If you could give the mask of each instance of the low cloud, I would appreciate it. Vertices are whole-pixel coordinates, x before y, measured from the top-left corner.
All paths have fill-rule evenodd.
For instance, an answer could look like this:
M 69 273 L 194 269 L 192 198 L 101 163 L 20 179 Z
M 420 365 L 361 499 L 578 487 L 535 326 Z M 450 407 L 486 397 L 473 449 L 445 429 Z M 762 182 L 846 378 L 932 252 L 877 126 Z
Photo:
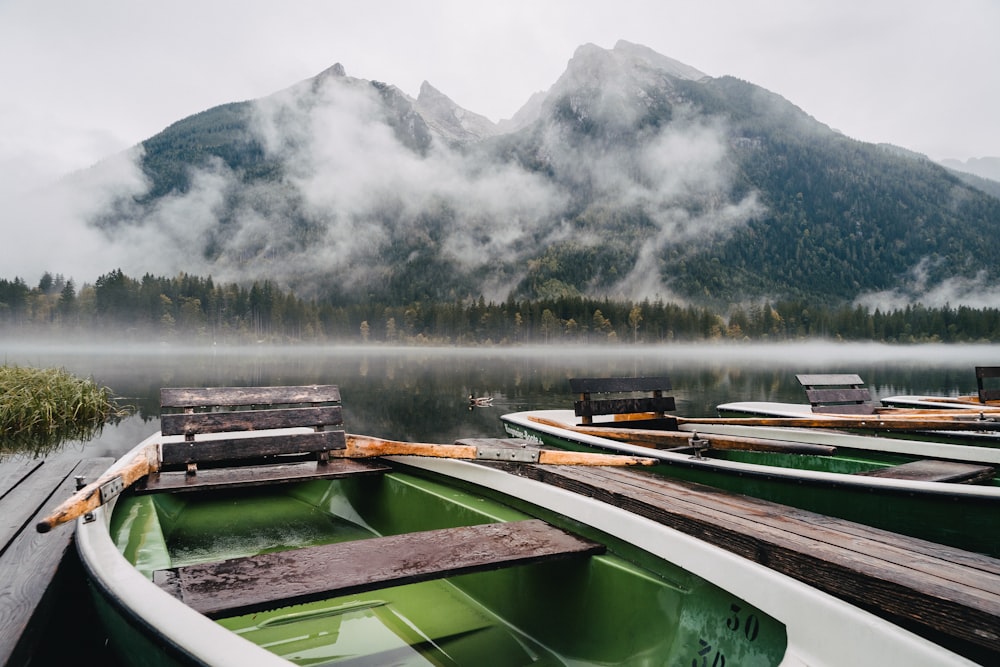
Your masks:
M 981 271 L 972 277 L 953 276 L 937 282 L 931 282 L 930 270 L 933 263 L 929 258 L 925 258 L 908 272 L 906 279 L 907 287 L 863 294 L 855 300 L 856 304 L 873 311 L 878 308 L 883 312 L 902 309 L 917 304 L 932 308 L 967 306 L 973 308 L 996 308 L 1000 300 L 1000 285 L 989 285 L 986 271 Z
M 88 169 L 77 172 L 54 183 L 34 183 L 31 189 L 0 193 L 0 204 L 16 242 L 0 243 L 0 264 L 4 270 L 4 278 L 20 277 L 30 284 L 45 271 L 62 274 L 79 282 L 91 281 L 101 274 L 119 266 L 142 270 L 148 259 L 117 238 L 109 237 L 87 222 L 121 202 L 143 194 L 148 188 L 148 183 L 138 165 L 142 155 L 141 149 L 134 149 L 111 157 Z
M 262 145 L 266 159 L 282 164 L 281 179 L 252 180 L 215 159 L 189 172 L 189 188 L 183 193 L 174 192 L 143 205 L 137 203 L 151 186 L 141 170 L 141 149 L 127 152 L 63 182 L 54 192 L 17 210 L 33 224 L 17 251 L 22 262 L 4 262 L 19 275 L 50 270 L 88 281 L 116 267 L 131 275 L 192 273 L 227 282 L 266 278 L 304 292 L 316 280 L 333 279 L 346 290 L 382 284 L 386 265 L 444 259 L 457 273 L 477 277 L 476 289 L 489 298 L 502 301 L 520 281 L 528 263 L 549 242 L 599 245 L 607 240 L 569 222 L 572 186 L 587 182 L 598 205 L 638 210 L 652 226 L 641 242 L 636 263 L 608 295 L 635 298 L 675 296 L 660 280 L 662 256 L 669 247 L 695 247 L 702 241 L 732 233 L 763 209 L 754 195 L 733 201 L 724 126 L 679 115 L 672 123 L 639 137 L 630 147 L 610 143 L 603 149 L 566 141 L 556 124 L 549 127 L 541 149 L 553 169 L 547 174 L 490 158 L 485 151 L 453 149 L 437 141 L 421 144 L 420 119 L 402 103 L 399 91 L 343 76 L 323 76 L 254 103 L 247 143 Z M 115 224 L 98 227 L 93 221 L 110 218 Z

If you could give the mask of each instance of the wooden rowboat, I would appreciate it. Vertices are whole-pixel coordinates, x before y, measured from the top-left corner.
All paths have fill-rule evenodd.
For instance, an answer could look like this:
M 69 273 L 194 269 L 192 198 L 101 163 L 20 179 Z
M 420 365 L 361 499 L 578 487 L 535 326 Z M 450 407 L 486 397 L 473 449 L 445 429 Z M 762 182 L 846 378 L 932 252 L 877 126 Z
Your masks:
M 259 429 L 260 425 L 311 421 L 297 408 L 182 414 L 177 420 L 161 417 L 161 432 L 148 438 L 40 526 L 45 531 L 86 510 L 77 521 L 77 544 L 108 636 L 126 664 L 280 665 L 347 664 L 441 665 L 488 664 L 628 664 L 881 665 L 894 659 L 912 665 L 974 664 L 958 654 L 793 579 L 613 505 L 501 470 L 497 461 L 545 463 L 544 450 L 505 441 L 475 441 L 440 447 L 350 435 L 329 425 L 339 421 L 339 408 L 310 406 L 305 411 L 327 410 L 321 431 L 300 426 Z M 553 452 L 551 461 L 588 465 L 643 464 L 643 458 Z M 187 402 L 220 404 L 219 393 L 184 391 Z M 285 402 L 296 389 L 340 397 L 333 388 L 283 388 Z M 258 404 L 273 393 L 255 389 L 239 400 Z M 284 461 L 304 451 L 320 454 L 311 461 Z M 235 390 L 221 390 L 230 406 Z

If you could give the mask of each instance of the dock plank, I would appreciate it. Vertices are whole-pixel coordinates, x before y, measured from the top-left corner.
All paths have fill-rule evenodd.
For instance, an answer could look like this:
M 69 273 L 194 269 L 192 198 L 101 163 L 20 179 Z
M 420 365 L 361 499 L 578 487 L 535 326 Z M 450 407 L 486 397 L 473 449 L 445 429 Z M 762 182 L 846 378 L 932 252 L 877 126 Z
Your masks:
M 0 664 L 9 667 L 29 664 L 34 646 L 41 640 L 44 623 L 58 593 L 51 584 L 72 540 L 73 530 L 70 526 L 42 535 L 33 528 L 36 522 L 75 491 L 75 475 L 96 476 L 111 464 L 112 458 L 78 461 L 49 459 L 42 465 L 34 467 L 31 473 L 0 500 L 0 514 L 4 519 L 5 536 L 0 561 Z
M 532 519 L 435 530 L 318 546 L 161 570 L 154 573 L 154 581 L 193 608 L 211 617 L 246 613 L 329 597 L 516 565 L 522 565 L 571 556 L 604 552 L 603 545 L 575 536 L 539 520 Z
M 67 477 L 72 474 L 79 462 L 72 460 L 44 462 L 36 466 L 16 466 L 21 476 L 0 501 L 0 543 L 0 553 L 5 553 L 11 544 L 37 513 L 40 506 L 48 500 Z
M 494 463 L 489 464 L 615 505 L 731 551 L 934 638 L 941 636 L 1000 655 L 1000 560 L 749 497 L 741 496 L 695 483 L 669 479 L 638 471 L 615 469 L 583 469 Z
M 24 479 L 28 477 L 35 470 L 45 462 L 42 460 L 31 459 L 22 461 L 8 461 L 0 464 L 0 502 L 2 502 L 3 498 Z

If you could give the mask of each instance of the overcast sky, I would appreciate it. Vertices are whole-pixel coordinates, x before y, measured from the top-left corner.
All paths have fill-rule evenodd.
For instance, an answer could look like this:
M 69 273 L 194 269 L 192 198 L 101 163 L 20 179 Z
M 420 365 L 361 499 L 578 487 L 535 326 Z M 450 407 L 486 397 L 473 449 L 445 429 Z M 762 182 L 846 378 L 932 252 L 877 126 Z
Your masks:
M 219 104 L 265 96 L 341 62 L 350 76 L 392 83 L 414 97 L 425 79 L 462 106 L 495 120 L 511 117 L 532 93 L 552 86 L 579 45 L 590 42 L 609 49 L 620 39 L 642 44 L 713 76 L 734 75 L 782 95 L 824 123 L 860 140 L 898 144 L 937 159 L 1000 156 L 1000 0 L 505 0 L 486 4 L 469 0 L 287 0 L 176 0 L 154 3 L 137 0 L 0 0 L 0 194 L 22 190 L 137 144 L 177 120 Z

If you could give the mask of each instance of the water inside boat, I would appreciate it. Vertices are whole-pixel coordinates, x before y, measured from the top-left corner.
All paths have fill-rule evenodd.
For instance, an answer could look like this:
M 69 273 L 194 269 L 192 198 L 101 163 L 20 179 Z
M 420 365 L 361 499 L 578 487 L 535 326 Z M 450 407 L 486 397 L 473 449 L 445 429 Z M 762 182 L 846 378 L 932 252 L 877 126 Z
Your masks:
M 477 665 L 488 664 L 577 665 L 639 664 L 772 665 L 780 663 L 787 645 L 785 626 L 744 601 L 676 566 L 625 543 L 527 507 L 516 508 L 450 483 L 395 471 L 384 475 L 309 482 L 224 492 L 129 496 L 120 498 L 111 520 L 111 536 L 124 556 L 149 578 L 158 570 L 324 544 L 452 527 L 541 517 L 559 527 L 608 545 L 607 553 L 461 575 L 221 618 L 215 622 L 298 665 Z

